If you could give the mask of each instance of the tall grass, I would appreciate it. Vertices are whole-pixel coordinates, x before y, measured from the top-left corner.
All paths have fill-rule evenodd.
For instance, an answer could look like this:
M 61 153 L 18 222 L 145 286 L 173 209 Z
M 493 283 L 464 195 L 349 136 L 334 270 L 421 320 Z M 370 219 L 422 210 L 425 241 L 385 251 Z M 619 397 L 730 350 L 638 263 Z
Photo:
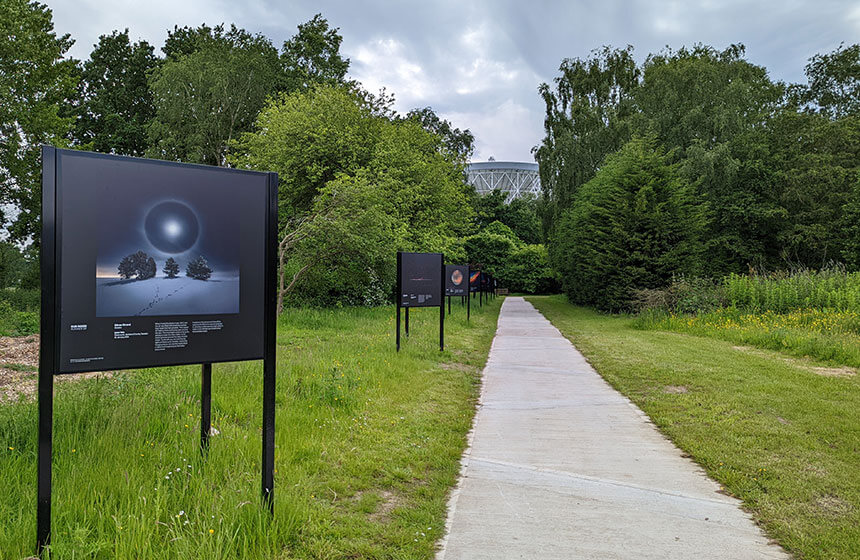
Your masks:
M 213 365 L 212 381 L 213 438 L 208 456 L 203 458 L 198 447 L 200 412 L 200 366 L 169 367 L 117 373 L 111 378 L 57 384 L 54 415 L 53 559 L 170 559 L 431 558 L 444 526 L 447 491 L 456 479 L 461 454 L 474 411 L 479 371 L 486 359 L 501 299 L 474 310 L 469 324 L 459 307 L 446 322 L 446 352 L 438 350 L 438 313 L 419 309 L 411 314 L 411 335 L 398 354 L 394 349 L 394 308 L 288 310 L 279 323 L 274 518 L 270 519 L 260 501 L 261 364 L 254 362 Z M 37 406 L 27 400 L 0 406 L 0 559 L 19 559 L 33 554 L 35 541 Z
M 800 271 L 760 275 L 756 274 L 744 275 L 731 274 L 723 279 L 721 283 L 726 299 L 730 306 L 745 310 L 759 312 L 769 311 L 783 313 L 799 309 L 828 309 L 840 311 L 853 310 L 860 310 L 860 273 L 853 273 L 837 268 L 818 271 Z
M 801 356 L 809 356 L 832 363 L 860 368 L 860 273 L 852 273 L 838 267 L 819 271 L 807 270 L 767 274 L 729 275 L 717 281 L 679 278 L 666 290 L 644 291 L 640 296 L 642 310 L 632 325 L 641 329 L 664 330 L 718 338 L 738 343 L 782 351 Z

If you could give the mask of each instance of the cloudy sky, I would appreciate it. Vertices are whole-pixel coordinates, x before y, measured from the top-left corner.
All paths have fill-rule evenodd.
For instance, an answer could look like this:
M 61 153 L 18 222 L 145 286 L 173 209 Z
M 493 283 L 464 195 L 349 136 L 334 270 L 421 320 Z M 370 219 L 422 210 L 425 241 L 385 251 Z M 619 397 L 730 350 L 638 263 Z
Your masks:
M 100 35 L 128 27 L 133 39 L 144 39 L 159 47 L 172 26 L 229 23 L 267 35 L 277 47 L 296 32 L 296 26 L 320 12 L 343 34 L 342 52 L 351 59 L 350 75 L 374 92 L 384 87 L 396 96 L 398 111 L 430 106 L 458 127 L 471 129 L 477 140 L 476 162 L 494 156 L 496 160 L 533 161 L 531 150 L 543 137 L 543 107 L 536 86 L 552 80 L 563 57 L 584 57 L 600 45 L 634 46 L 638 60 L 669 45 L 674 48 L 701 42 L 722 48 L 731 43 L 745 43 L 750 61 L 767 67 L 773 79 L 797 82 L 804 80 L 803 67 L 810 56 L 835 49 L 841 42 L 860 43 L 860 0 L 627 0 L 459 0 L 419 1 L 373 0 L 316 1 L 304 0 L 44 0 L 54 11 L 55 27 L 59 33 L 70 33 L 76 41 L 70 55 L 85 59 Z

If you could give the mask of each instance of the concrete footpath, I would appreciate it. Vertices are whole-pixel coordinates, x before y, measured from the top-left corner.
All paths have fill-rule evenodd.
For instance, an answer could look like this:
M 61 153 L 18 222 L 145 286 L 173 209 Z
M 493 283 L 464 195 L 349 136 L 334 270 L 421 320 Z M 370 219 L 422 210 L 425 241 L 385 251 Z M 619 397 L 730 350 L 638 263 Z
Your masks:
M 661 435 L 640 410 L 606 383 L 567 339 L 528 303 L 519 297 L 508 297 L 502 307 L 498 328 L 484 373 L 482 395 L 473 430 L 471 444 L 464 457 L 461 480 L 450 501 L 446 535 L 436 558 L 445 560 L 516 559 L 787 559 L 786 553 L 767 539 L 735 500 L 719 493 L 720 487 Z

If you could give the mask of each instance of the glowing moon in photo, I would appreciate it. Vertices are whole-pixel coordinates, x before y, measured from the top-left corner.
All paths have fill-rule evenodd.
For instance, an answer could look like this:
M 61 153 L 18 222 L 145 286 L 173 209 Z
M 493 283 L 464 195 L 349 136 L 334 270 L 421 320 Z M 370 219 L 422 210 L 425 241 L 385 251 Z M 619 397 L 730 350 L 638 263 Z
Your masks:
M 463 275 L 461 271 L 459 270 L 454 270 L 451 275 L 451 279 L 452 283 L 456 286 L 458 286 L 462 283 L 463 279 Z
M 175 254 L 182 253 L 190 249 L 197 241 L 199 233 L 199 225 L 195 213 L 185 204 L 175 201 L 165 201 L 154 206 L 148 213 L 145 219 L 144 228 L 147 239 L 157 249 L 165 253 Z

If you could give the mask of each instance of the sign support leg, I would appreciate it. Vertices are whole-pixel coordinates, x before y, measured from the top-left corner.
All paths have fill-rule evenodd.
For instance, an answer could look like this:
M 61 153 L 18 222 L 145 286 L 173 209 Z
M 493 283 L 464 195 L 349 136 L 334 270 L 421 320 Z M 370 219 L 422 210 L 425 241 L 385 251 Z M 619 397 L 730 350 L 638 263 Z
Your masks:
M 401 309 L 399 303 L 396 307 L 396 349 L 398 353 L 400 349 L 401 337 Z
M 40 258 L 41 292 L 39 369 L 38 382 L 38 442 L 37 475 L 37 553 L 40 558 L 50 543 L 51 537 L 53 422 L 53 400 L 54 376 L 58 369 L 56 344 L 58 339 L 56 287 L 56 148 L 43 146 L 41 151 L 42 159 L 42 220 Z
M 409 315 L 410 315 L 409 311 L 409 307 L 405 307 L 405 334 L 408 339 L 409 336 Z
M 201 367 L 201 405 L 200 440 L 201 452 L 204 456 L 209 449 L 209 440 L 211 428 L 211 375 L 212 367 L 211 363 L 204 363 Z
M 52 427 L 53 405 L 53 372 L 40 370 L 38 383 L 39 401 L 38 405 L 39 413 L 38 471 L 37 526 L 37 547 L 40 558 L 46 546 L 50 544 L 51 534 L 52 457 Z
M 445 304 L 444 299 L 446 279 L 446 269 L 444 263 L 444 256 L 442 260 L 440 289 L 443 299 L 440 306 L 440 322 L 439 326 L 440 344 L 440 351 L 444 351 L 444 332 L 445 310 Z M 449 295 L 448 299 L 449 313 L 451 304 Z
M 263 370 L 262 448 L 261 475 L 261 491 L 263 504 L 267 507 L 270 515 L 274 515 L 274 469 L 276 404 L 275 400 L 276 386 L 276 360 L 277 296 L 276 292 L 277 278 L 277 208 L 278 176 L 274 173 L 269 173 L 269 207 L 267 217 L 267 228 L 264 323 Z

